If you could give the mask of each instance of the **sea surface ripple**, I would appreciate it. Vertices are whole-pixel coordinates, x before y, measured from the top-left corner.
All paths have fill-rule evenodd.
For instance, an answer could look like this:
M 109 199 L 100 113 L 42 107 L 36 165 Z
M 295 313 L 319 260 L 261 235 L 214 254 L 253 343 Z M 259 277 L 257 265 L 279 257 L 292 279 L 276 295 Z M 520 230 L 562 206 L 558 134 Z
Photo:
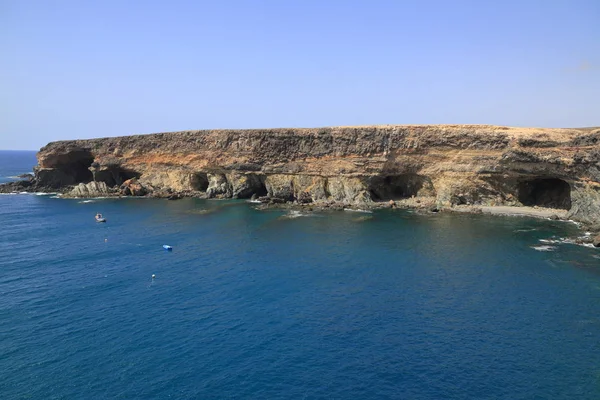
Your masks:
M 418 215 L 407 212 L 384 210 L 366 214 L 339 211 L 290 216 L 287 211 L 261 211 L 245 201 L 122 199 L 99 199 L 92 203 L 30 195 L 0 196 L 0 399 L 399 399 L 600 399 L 600 251 L 567 243 L 553 243 L 554 251 L 536 251 L 542 240 L 577 235 L 576 227 L 562 222 L 476 215 Z M 96 211 L 108 217 L 105 225 L 93 222 Z M 173 246 L 172 253 L 162 250 L 163 243 Z

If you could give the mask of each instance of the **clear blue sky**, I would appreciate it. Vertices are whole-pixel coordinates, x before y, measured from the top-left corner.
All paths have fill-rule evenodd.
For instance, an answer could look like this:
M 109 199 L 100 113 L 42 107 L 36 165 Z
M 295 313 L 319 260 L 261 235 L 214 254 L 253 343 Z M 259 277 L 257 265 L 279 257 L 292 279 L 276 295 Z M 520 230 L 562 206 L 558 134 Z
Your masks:
M 112 1 L 0 0 L 0 149 L 36 149 L 53 140 L 110 136 L 178 130 L 224 128 L 306 127 L 341 125 L 391 124 L 482 123 L 518 126 L 572 127 L 600 125 L 600 0 L 455 1 L 451 0 L 318 0 Z

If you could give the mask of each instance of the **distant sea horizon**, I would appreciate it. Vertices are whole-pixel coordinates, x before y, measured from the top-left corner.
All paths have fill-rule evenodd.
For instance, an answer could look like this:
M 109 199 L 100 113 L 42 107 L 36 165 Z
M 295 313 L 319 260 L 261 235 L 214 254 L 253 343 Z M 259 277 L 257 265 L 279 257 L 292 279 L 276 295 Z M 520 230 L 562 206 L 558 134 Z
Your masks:
M 40 150 L 32 150 L 14 149 L 0 149 L 0 152 L 4 151 L 7 152 L 11 151 L 22 152 L 34 152 L 36 153 Z

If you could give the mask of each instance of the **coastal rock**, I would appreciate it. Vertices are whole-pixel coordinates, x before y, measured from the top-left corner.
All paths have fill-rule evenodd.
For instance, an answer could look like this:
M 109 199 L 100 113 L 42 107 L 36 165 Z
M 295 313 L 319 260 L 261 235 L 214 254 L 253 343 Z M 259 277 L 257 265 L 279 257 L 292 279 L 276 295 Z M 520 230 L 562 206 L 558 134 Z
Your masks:
M 143 196 L 147 193 L 147 189 L 139 182 L 137 178 L 132 178 L 127 180 L 120 186 L 120 190 L 123 195 L 128 196 Z
M 1 185 L 0 186 L 0 193 L 18 193 L 24 191 L 29 191 L 32 187 L 33 184 L 31 180 L 28 180 L 24 181 L 19 181 L 11 182 Z
M 171 165 L 167 166 L 157 166 L 145 170 L 144 174 L 137 171 L 133 171 L 127 167 L 129 172 L 126 176 L 138 177 L 140 183 L 150 191 L 150 188 L 160 192 L 169 190 L 179 192 L 192 190 L 197 190 L 198 187 L 202 187 L 205 191 L 207 184 L 205 175 L 199 176 L 186 168 L 175 167 Z
M 600 128 L 569 129 L 519 128 L 484 125 L 388 125 L 384 126 L 342 127 L 303 129 L 225 130 L 190 131 L 50 143 L 40 150 L 34 180 L 26 190 L 49 187 L 61 192 L 81 183 L 104 182 L 110 190 L 118 191 L 123 183 L 135 177 L 150 196 L 168 196 L 173 193 L 196 197 L 201 193 L 210 198 L 245 198 L 266 196 L 289 202 L 306 203 L 309 195 L 312 203 L 334 207 L 344 204 L 367 207 L 394 202 L 400 207 L 429 207 L 433 204 L 440 208 L 483 206 L 525 206 L 557 209 L 557 213 L 568 210 L 568 218 L 588 224 L 600 224 Z
M 312 197 L 310 193 L 305 191 L 306 192 L 301 192 L 298 196 L 298 200 L 297 198 L 298 203 L 303 204 L 309 204 L 313 202 L 313 201 Z
M 208 186 L 206 192 L 207 198 L 228 198 L 232 197 L 233 190 L 231 185 L 224 174 L 214 174 L 210 173 L 212 174 L 207 174 L 208 182 Z
M 600 247 L 600 235 L 593 237 L 592 244 L 596 247 Z
M 85 198 L 92 197 L 101 197 L 109 195 L 112 193 L 108 186 L 103 182 L 90 182 L 86 184 L 82 183 L 75 186 L 70 192 L 65 195 L 65 197 Z
M 286 200 L 291 200 L 294 198 L 294 194 L 293 175 L 274 174 L 267 177 L 265 181 L 265 186 L 267 190 L 268 196 L 272 198 L 276 198 Z
M 63 169 L 49 168 L 37 168 L 35 172 L 35 180 L 37 185 L 40 186 L 49 187 L 53 189 L 63 189 L 77 183 L 77 178 Z M 89 181 L 86 178 L 85 181 Z
M 582 182 L 574 182 L 570 185 L 571 189 L 570 196 L 572 205 L 569 211 L 568 218 L 582 222 L 589 225 L 600 225 L 600 182 L 586 181 Z
M 225 176 L 231 187 L 231 198 L 249 198 L 255 195 L 267 194 L 267 191 L 263 181 L 263 177 L 253 174 L 230 173 Z

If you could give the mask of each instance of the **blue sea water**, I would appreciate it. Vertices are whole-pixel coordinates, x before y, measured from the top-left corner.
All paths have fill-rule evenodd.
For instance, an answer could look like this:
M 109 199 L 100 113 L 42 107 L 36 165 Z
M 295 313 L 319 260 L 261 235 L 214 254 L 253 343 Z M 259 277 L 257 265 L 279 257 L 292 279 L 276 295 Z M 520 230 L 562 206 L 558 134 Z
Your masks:
M 6 151 L 0 150 L 0 184 L 16 180 L 19 180 L 18 175 L 33 173 L 33 168 L 37 163 L 36 156 L 36 152 L 32 151 Z
M 446 214 L 420 215 L 405 211 L 299 213 L 282 210 L 261 211 L 245 201 L 126 199 L 66 200 L 47 195 L 0 195 L 0 399 L 596 399 L 600 398 L 600 251 L 565 243 L 544 244 L 541 240 L 582 234 L 570 223 L 517 218 Z M 0 152 L 0 176 L 12 176 L 31 162 L 31 154 L 23 156 L 20 166 Z M 108 217 L 104 225 L 93 221 L 97 211 Z M 163 243 L 173 246 L 172 253 L 162 250 Z

